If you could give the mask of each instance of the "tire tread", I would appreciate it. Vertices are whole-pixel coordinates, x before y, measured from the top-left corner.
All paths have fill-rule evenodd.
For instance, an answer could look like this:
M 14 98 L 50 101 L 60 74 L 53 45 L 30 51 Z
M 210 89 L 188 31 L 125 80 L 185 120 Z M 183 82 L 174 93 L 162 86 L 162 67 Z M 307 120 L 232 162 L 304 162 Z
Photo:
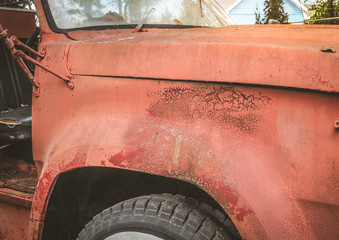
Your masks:
M 105 210 L 93 218 L 84 228 L 79 234 L 77 240 L 93 240 L 100 235 L 109 233 L 115 224 L 128 221 L 159 222 L 159 229 L 167 224 L 170 229 L 175 233 L 180 235 L 181 239 L 208 240 L 242 239 L 230 219 L 225 214 L 203 202 L 200 202 L 195 199 L 176 194 L 176 195 L 166 193 L 164 194 L 154 194 L 130 199 L 117 204 Z

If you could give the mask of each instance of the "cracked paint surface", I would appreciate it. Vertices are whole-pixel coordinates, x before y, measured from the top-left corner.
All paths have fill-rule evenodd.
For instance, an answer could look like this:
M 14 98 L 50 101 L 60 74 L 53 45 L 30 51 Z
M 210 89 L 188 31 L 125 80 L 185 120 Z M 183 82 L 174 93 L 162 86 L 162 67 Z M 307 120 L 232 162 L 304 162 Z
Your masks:
M 172 120 L 177 119 L 183 119 L 188 122 L 194 120 L 206 120 L 210 122 L 215 122 L 228 128 L 235 128 L 241 131 L 251 132 L 256 130 L 256 122 L 260 121 L 260 116 L 256 112 L 267 107 L 270 104 L 271 98 L 266 96 L 261 95 L 261 93 L 251 93 L 239 90 L 233 87 L 228 86 L 210 87 L 205 85 L 201 87 L 181 87 L 167 88 L 162 91 L 148 94 L 155 99 L 147 110 L 148 114 L 153 118 Z

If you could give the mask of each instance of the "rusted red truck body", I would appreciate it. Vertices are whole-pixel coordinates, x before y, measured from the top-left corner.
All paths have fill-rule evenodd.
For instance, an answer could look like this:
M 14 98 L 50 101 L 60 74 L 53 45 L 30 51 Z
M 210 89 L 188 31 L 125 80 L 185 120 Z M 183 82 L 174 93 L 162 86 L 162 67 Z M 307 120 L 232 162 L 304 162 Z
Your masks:
M 267 26 L 232 26 L 221 28 L 168 29 L 150 29 L 146 32 L 132 33 L 131 29 L 119 30 L 87 30 L 71 32 L 67 35 L 50 31 L 40 1 L 35 1 L 41 29 L 39 48 L 47 53 L 41 63 L 60 74 L 73 77 L 75 87 L 72 91 L 63 80 L 37 67 L 35 77 L 40 83 L 40 97 L 33 97 L 32 106 L 33 157 L 39 177 L 29 216 L 18 208 L 4 207 L 0 233 L 6 233 L 5 239 L 41 239 L 49 200 L 60 174 L 76 168 L 93 167 L 117 168 L 182 180 L 200 188 L 212 197 L 232 220 L 243 239 L 339 239 L 339 130 L 336 124 L 339 119 L 339 52 L 321 52 L 324 47 L 339 49 L 339 28 L 335 26 L 301 26 L 289 25 Z

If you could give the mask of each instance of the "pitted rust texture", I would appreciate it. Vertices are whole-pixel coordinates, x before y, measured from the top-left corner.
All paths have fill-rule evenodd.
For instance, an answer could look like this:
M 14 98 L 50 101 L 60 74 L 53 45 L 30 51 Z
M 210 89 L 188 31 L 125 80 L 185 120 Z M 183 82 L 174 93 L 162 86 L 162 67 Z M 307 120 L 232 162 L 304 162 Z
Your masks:
M 164 172 L 162 168 L 159 164 L 146 165 L 139 162 L 139 163 L 133 165 L 130 169 L 137 171 L 154 174 L 162 173 L 165 176 L 171 177 L 189 182 L 194 183 L 203 188 L 207 193 L 216 198 L 227 200 L 223 202 L 219 202 L 224 209 L 228 209 L 230 214 L 234 215 L 238 221 L 243 221 L 249 215 L 255 214 L 251 209 L 249 209 L 240 203 L 239 202 L 239 197 L 237 192 L 233 190 L 231 185 L 225 184 L 223 180 L 219 180 L 211 178 L 207 176 L 203 173 L 197 174 L 193 174 L 186 170 L 181 168 L 170 172 Z M 126 164 L 129 165 L 129 163 Z
M 211 87 L 204 86 L 200 87 L 175 87 L 165 88 L 164 90 L 149 94 L 154 99 L 148 110 L 149 115 L 154 118 L 161 119 L 179 119 L 188 122 L 201 119 L 216 123 L 243 131 L 251 132 L 256 129 L 256 123 L 260 120 L 260 116 L 255 112 L 267 107 L 271 102 L 271 98 L 263 95 L 252 90 L 250 93 L 228 86 Z

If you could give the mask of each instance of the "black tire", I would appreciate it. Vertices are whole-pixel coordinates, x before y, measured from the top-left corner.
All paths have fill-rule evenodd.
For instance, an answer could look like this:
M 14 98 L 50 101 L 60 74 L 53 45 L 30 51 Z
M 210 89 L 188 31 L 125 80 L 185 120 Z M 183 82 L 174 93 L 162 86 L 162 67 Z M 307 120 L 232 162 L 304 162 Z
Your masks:
M 110 207 L 94 217 L 79 234 L 77 240 L 98 240 L 104 239 L 109 236 L 123 232 L 133 231 L 137 234 L 145 233 L 165 239 L 174 240 L 186 240 L 190 239 L 203 240 L 242 239 L 230 219 L 226 218 L 224 214 L 217 210 L 213 210 L 211 207 L 204 203 L 199 203 L 197 200 L 179 195 L 163 194 L 155 195 L 143 196 L 127 200 Z

